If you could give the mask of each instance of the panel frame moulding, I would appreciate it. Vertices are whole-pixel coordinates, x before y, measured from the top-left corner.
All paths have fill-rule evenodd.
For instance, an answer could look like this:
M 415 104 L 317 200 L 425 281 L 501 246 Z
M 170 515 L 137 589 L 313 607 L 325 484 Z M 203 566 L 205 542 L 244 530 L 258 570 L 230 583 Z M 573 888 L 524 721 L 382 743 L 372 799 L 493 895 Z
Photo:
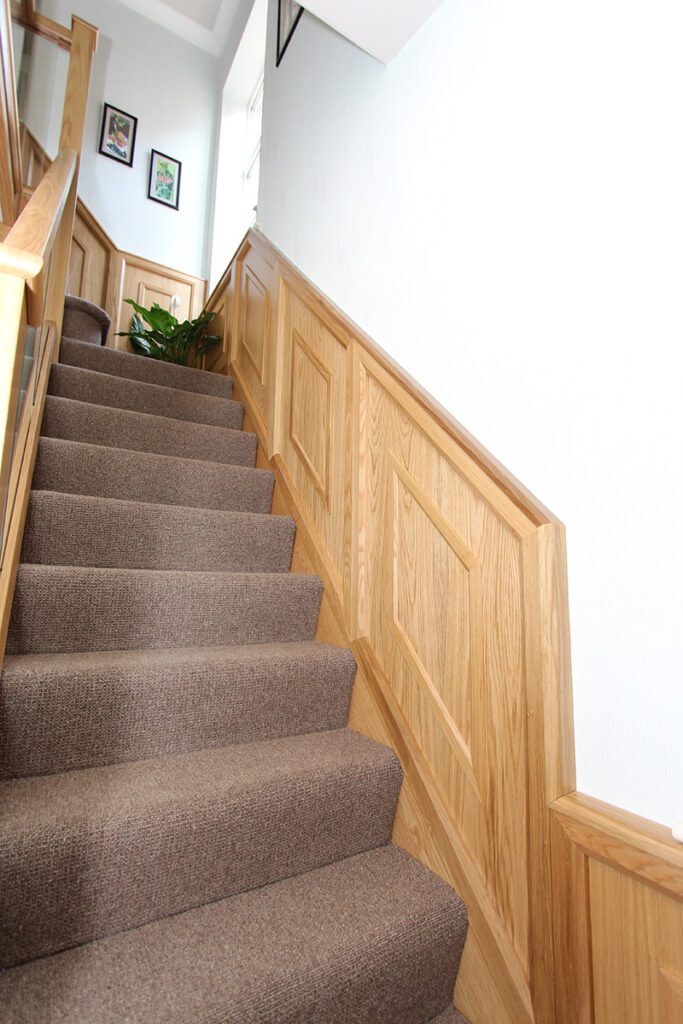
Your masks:
M 234 377 L 236 397 L 246 404 L 245 425 L 259 436 L 258 466 L 273 469 L 276 479 L 273 511 L 293 516 L 297 527 L 292 569 L 317 573 L 325 584 L 318 639 L 351 647 L 359 667 L 350 716 L 350 726 L 395 749 L 405 772 L 393 839 L 459 890 L 468 905 L 470 928 L 456 991 L 458 1007 L 476 1024 L 617 1024 L 600 1013 L 599 995 L 611 984 L 592 917 L 591 861 L 608 853 L 614 870 L 627 871 L 650 855 L 657 863 L 638 883 L 667 880 L 669 898 L 680 863 L 669 851 L 662 869 L 661 834 L 645 848 L 642 829 L 621 830 L 620 841 L 632 854 L 619 856 L 607 824 L 616 809 L 589 807 L 576 796 L 564 526 L 361 331 L 330 302 L 257 230 L 249 231 L 206 305 L 221 314 L 223 341 L 219 354 L 205 357 L 203 366 Z M 670 950 L 656 977 L 672 1006 L 683 965 Z M 316 371 L 304 398 L 293 379 L 293 352 L 298 345 Z M 262 309 L 250 326 L 244 303 L 245 280 L 259 280 Z M 255 322 L 262 333 L 261 372 L 257 375 L 243 340 Z M 444 610 L 445 592 L 463 597 Z M 420 572 L 411 562 L 413 545 L 424 567 Z M 294 400 L 311 405 L 294 413 Z

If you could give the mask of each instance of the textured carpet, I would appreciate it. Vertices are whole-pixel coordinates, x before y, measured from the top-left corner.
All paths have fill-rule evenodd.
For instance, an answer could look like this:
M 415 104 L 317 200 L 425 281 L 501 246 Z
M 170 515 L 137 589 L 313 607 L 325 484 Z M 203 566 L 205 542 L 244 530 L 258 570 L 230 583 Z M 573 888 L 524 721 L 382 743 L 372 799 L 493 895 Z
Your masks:
M 244 410 L 241 404 L 228 399 L 192 393 L 151 383 L 113 377 L 109 374 L 71 366 L 56 364 L 51 368 L 48 393 L 55 396 L 93 404 L 146 413 L 217 426 L 241 429 Z
M 153 503 L 229 511 L 269 512 L 271 506 L 274 478 L 269 471 L 157 454 L 138 452 L 42 436 L 39 443 L 32 488 Z
M 125 378 L 201 394 L 229 399 L 232 394 L 232 382 L 229 377 L 143 358 L 133 354 L 121 352 L 108 348 L 96 347 L 68 337 L 63 337 L 60 350 L 60 363 Z
M 450 1003 L 466 927 L 463 904 L 443 883 L 397 849 L 386 847 L 302 875 L 11 970 L 0 976 L 0 1020 L 5 1024 L 52 1024 L 56 1021 L 83 1024 L 298 1024 L 426 1024 Z
M 317 577 L 289 572 L 295 533 L 291 518 L 270 515 L 273 474 L 255 469 L 257 437 L 241 431 L 242 411 L 226 378 L 162 364 L 79 341 L 66 340 L 52 376 L 29 504 L 0 696 L 0 1024 L 404 1024 L 464 1024 L 451 1002 L 468 921 L 459 896 L 389 842 L 403 773 L 393 752 L 346 728 L 356 664 L 350 652 L 315 641 L 323 585 Z M 102 331 L 98 318 L 82 331 Z

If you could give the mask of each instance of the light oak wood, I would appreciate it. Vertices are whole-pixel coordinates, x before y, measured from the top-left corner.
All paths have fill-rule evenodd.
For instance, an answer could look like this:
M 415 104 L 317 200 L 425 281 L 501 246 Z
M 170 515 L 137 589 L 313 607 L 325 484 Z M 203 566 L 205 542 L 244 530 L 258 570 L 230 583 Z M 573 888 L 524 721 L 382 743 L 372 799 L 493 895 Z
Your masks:
M 321 576 L 325 588 L 318 637 L 351 647 L 359 664 L 350 725 L 395 749 L 406 773 L 393 838 L 462 892 L 469 909 L 470 931 L 457 986 L 457 1003 L 475 1024 L 612 1024 L 623 1013 L 636 1024 L 681 1023 L 680 904 L 683 852 L 659 827 L 576 794 L 564 529 L 558 521 L 329 302 L 257 231 L 251 231 L 208 302 L 223 318 L 224 341 L 216 372 L 230 372 L 247 410 L 245 426 L 260 435 L 258 465 L 276 472 L 274 510 L 294 517 L 298 528 L 292 567 Z M 638 945 L 652 934 L 663 953 L 638 980 Z M 659 923 L 639 938 L 635 918 L 655 896 Z M 620 986 L 628 969 L 634 992 L 609 1006 L 609 991 Z M 615 954 L 622 927 L 630 928 L 632 949 Z M 604 879 L 603 865 L 620 877 L 619 886 Z
M 11 7 L 12 18 L 36 34 L 45 38 L 68 51 L 72 48 L 72 31 L 36 10 L 34 0 L 13 0 Z
M 205 281 L 128 253 L 118 252 L 119 260 L 112 263 L 112 273 L 121 275 L 120 284 L 116 291 L 118 298 L 116 307 L 108 309 L 112 319 L 112 329 L 108 345 L 130 351 L 128 339 L 114 337 L 114 332 L 128 330 L 133 316 L 133 309 L 124 301 L 129 298 L 149 308 L 155 302 L 168 310 L 175 295 L 180 301 L 173 313 L 179 320 L 195 318 L 200 314 L 205 301 L 206 287 Z
M 11 22 L 8 0 L 2 0 L 0 11 L 0 204 L 1 220 L 10 227 L 14 222 L 18 213 L 21 194 L 21 144 L 17 105 L 15 91 L 15 71 L 11 40 Z
M 673 896 L 683 899 L 683 846 L 673 840 L 670 831 L 664 827 L 581 794 L 573 793 L 555 801 L 552 807 L 567 835 L 592 858 L 599 859 Z
M 555 1021 L 555 976 L 549 804 L 573 788 L 573 753 L 563 528 L 330 304 L 257 232 L 250 232 L 208 305 L 225 310 L 227 282 L 231 281 L 233 337 L 231 370 L 244 396 L 250 417 L 307 544 L 307 561 L 326 583 L 323 616 L 354 650 L 371 703 L 381 706 L 386 740 L 399 752 L 412 787 L 412 829 L 401 831 L 402 841 L 451 881 L 467 898 L 472 924 L 472 947 L 461 973 L 462 1006 L 476 1024 L 505 1011 L 512 1020 Z M 353 723 L 363 729 L 362 714 Z
M 71 47 L 59 152 L 25 202 L 22 211 L 0 245 L 0 316 L 4 342 L 0 356 L 0 421 L 4 427 L 0 475 L 0 499 L 3 517 L 2 562 L 0 573 L 0 654 L 4 651 L 27 506 L 51 362 L 57 358 L 70 256 L 73 219 L 76 203 L 79 156 L 82 147 L 92 58 L 97 39 L 97 29 L 75 17 L 72 22 Z M 15 136 L 4 122 L 0 142 L 18 154 L 22 139 Z M 3 54 L 11 45 L 7 18 L 0 26 Z M 35 18 L 32 4 L 24 4 L 23 12 L 30 21 Z M 23 367 L 30 366 L 29 379 L 22 382 Z M 33 344 L 32 358 L 28 345 Z
M 590 858 L 590 895 L 592 930 L 596 1024 L 683 1024 L 683 917 L 679 901 L 600 860 Z
M 394 841 L 420 860 L 464 894 L 470 908 L 470 937 L 459 979 L 458 1004 L 475 1020 L 494 1019 L 500 1024 L 523 1024 L 534 1020 L 525 974 L 513 948 L 501 930 L 493 905 L 478 879 L 476 868 L 451 827 L 427 766 L 412 738 L 396 704 L 390 710 L 391 693 L 376 666 L 372 667 L 372 653 L 362 641 L 352 641 L 343 623 L 342 609 L 309 524 L 290 484 L 283 459 L 278 454 L 268 461 L 262 437 L 256 466 L 271 469 L 276 477 L 273 513 L 292 516 L 298 524 L 291 570 L 320 575 L 324 583 L 324 593 L 317 633 L 318 640 L 351 647 L 359 666 L 350 714 L 351 727 L 395 749 L 402 763 L 404 777 L 395 826 Z M 244 427 L 258 433 L 258 426 L 247 404 Z M 245 401 L 245 393 L 237 381 L 234 392 L 237 400 Z

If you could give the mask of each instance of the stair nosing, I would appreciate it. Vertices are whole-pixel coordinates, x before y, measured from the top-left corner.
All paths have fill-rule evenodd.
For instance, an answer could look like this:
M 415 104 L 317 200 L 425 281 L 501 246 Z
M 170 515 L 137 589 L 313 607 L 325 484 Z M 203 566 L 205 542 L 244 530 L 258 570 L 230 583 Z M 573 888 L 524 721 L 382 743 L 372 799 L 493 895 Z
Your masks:
M 71 371 L 88 374 L 106 380 L 112 378 L 128 385 L 137 385 L 147 388 L 152 388 L 188 396 L 193 399 L 208 400 L 240 407 L 244 410 L 244 403 L 231 397 L 225 398 L 200 392 L 191 392 L 181 388 L 176 388 L 169 385 L 162 385 L 142 380 L 138 378 L 123 377 L 119 375 L 91 369 L 83 366 L 59 362 L 52 365 L 66 370 L 67 374 Z M 85 404 L 93 404 L 100 405 L 99 401 Z M 66 397 L 57 395 L 51 395 L 51 397 Z M 126 411 L 136 411 L 134 410 L 122 410 Z M 80 399 L 73 399 L 79 402 Z

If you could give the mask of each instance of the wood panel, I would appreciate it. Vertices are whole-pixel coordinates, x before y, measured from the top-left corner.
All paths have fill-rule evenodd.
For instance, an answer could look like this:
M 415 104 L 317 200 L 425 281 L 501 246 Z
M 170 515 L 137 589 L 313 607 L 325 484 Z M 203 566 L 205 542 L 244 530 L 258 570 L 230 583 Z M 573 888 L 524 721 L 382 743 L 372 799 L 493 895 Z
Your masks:
M 325 586 L 317 637 L 352 648 L 358 667 L 350 718 L 352 727 L 395 749 L 405 771 L 393 839 L 455 887 L 467 902 L 470 928 L 457 986 L 457 1004 L 475 1024 L 681 1024 L 683 851 L 661 828 L 575 793 L 574 755 L 564 529 L 558 521 L 306 280 L 262 235 L 252 230 L 208 303 L 233 327 L 215 367 L 236 377 L 236 394 L 246 405 L 245 426 L 260 435 L 258 466 L 271 468 L 277 477 L 273 511 L 293 516 L 298 526 L 292 568 L 319 574 Z
M 207 306 L 215 315 L 209 326 L 209 333 L 220 336 L 221 340 L 216 346 L 207 353 L 203 360 L 203 368 L 215 372 L 220 372 L 228 368 L 232 343 L 233 325 L 232 321 L 234 286 L 234 268 L 230 267 L 223 280 L 221 289 Z
M 350 434 L 346 396 L 350 371 L 350 356 L 347 337 L 333 331 L 305 302 L 289 284 L 283 284 L 282 300 L 284 310 L 279 340 L 278 417 L 275 434 L 274 450 L 281 454 L 299 505 L 304 509 L 320 542 L 337 596 L 341 598 L 345 552 L 345 485 Z
M 148 307 L 157 301 L 164 309 L 170 309 L 172 299 L 176 296 L 179 300 L 173 314 L 181 320 L 194 318 L 200 314 L 205 298 L 205 285 L 204 281 L 130 254 L 122 253 L 120 268 L 122 279 L 119 306 L 113 319 L 112 332 L 125 330 L 129 328 L 133 313 L 132 309 L 124 301 L 129 298 Z M 130 349 L 128 339 L 120 338 L 115 339 L 116 347 Z
M 571 702 L 566 636 L 562 527 L 415 386 L 256 232 L 251 232 L 208 304 L 225 316 L 230 287 L 233 308 L 226 314 L 235 331 L 231 368 L 263 447 L 265 463 L 274 469 L 300 537 L 307 537 L 305 558 L 298 539 L 294 562 L 320 574 L 325 585 L 320 635 L 351 645 L 360 667 L 352 714 L 353 726 L 395 747 L 403 763 L 406 780 L 398 815 L 395 839 L 454 884 L 467 899 L 472 929 L 459 981 L 459 1001 L 474 1024 L 492 1020 L 552 1024 L 555 1019 L 549 804 L 573 786 L 571 727 L 561 730 Z
M 599 860 L 590 858 L 590 895 L 594 972 L 595 1024 L 683 1024 L 683 918 L 680 901 Z
M 92 57 L 97 41 L 97 29 L 76 18 L 72 19 L 71 50 L 63 114 L 59 156 L 46 171 L 0 247 L 0 307 L 3 333 L 2 360 L 4 372 L 0 376 L 0 419 L 4 431 L 0 472 L 0 501 L 2 505 L 2 563 L 0 571 L 0 654 L 4 651 L 25 519 L 51 363 L 57 357 L 69 267 L 79 161 L 86 111 Z M 20 138 L 13 139 L 6 125 L 0 125 L 3 146 L 11 144 L 15 157 L 19 156 Z M 7 19 L 0 26 L 3 53 L 11 45 L 7 37 Z
M 79 200 L 77 206 L 73 234 L 69 268 L 68 289 L 71 295 L 82 297 L 106 309 L 108 280 L 113 246 L 93 222 L 94 218 Z
M 239 301 L 236 315 L 237 331 L 235 356 L 238 375 L 253 407 L 253 411 L 259 427 L 264 434 L 270 417 L 271 395 L 269 388 L 273 379 L 270 363 L 273 350 L 271 334 L 273 327 L 272 311 L 274 290 L 274 279 L 273 266 L 258 248 L 247 245 L 239 261 L 239 281 L 238 285 Z

